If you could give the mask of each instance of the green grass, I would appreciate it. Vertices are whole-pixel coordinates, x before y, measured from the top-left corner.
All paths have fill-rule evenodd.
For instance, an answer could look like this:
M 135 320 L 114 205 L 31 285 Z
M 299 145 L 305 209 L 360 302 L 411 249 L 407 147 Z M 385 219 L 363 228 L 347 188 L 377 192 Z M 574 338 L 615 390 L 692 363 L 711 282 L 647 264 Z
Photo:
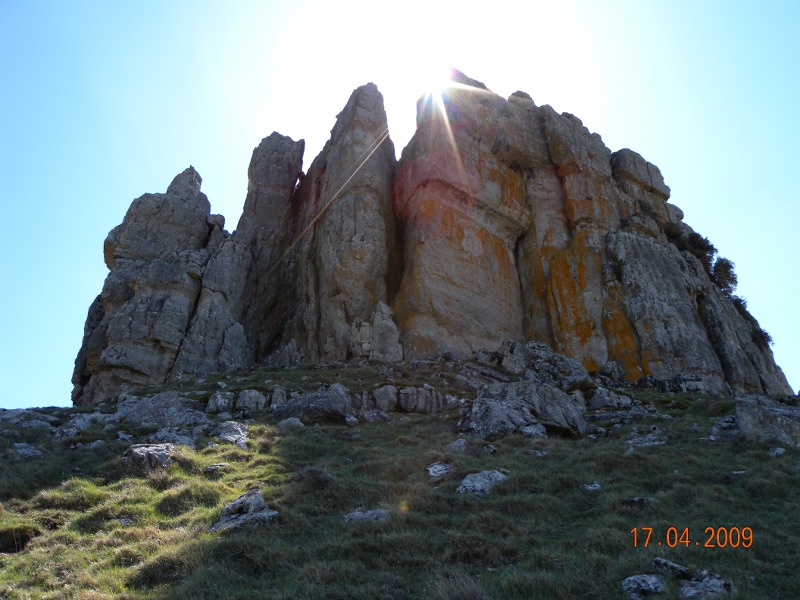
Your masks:
M 248 598 L 430 598 L 437 599 L 622 598 L 620 581 L 630 575 L 652 572 L 651 560 L 658 555 L 693 568 L 707 568 L 735 581 L 741 599 L 794 597 L 800 560 L 800 453 L 792 449 L 776 459 L 768 456 L 769 445 L 736 441 L 702 442 L 716 418 L 733 410 L 728 400 L 630 390 L 632 394 L 674 417 L 657 423 L 667 431 L 669 444 L 627 452 L 626 437 L 637 424 L 614 428 L 598 439 L 531 439 L 513 436 L 494 442 L 496 453 L 487 453 L 481 440 L 469 439 L 465 453 L 448 450 L 458 415 L 452 409 L 438 416 L 394 415 L 391 424 L 359 425 L 360 439 L 347 439 L 344 425 L 313 425 L 298 433 L 284 434 L 268 421 L 252 425 L 248 450 L 222 445 L 197 451 L 182 448 L 175 464 L 149 478 L 128 472 L 118 459 L 127 445 L 114 442 L 115 431 L 104 432 L 108 443 L 92 451 L 25 433 L 48 451 L 44 460 L 14 463 L 10 440 L 0 441 L 0 547 L 0 598 L 121 598 L 125 599 Z M 208 532 L 224 505 L 251 487 L 260 487 L 270 507 L 281 512 L 280 522 L 261 529 L 220 534 Z M 755 540 L 751 548 L 658 547 L 668 527 L 689 528 L 692 541 L 703 541 L 705 526 L 752 527 Z M 510 476 L 483 499 L 454 492 L 464 474 L 491 468 L 506 468 Z M 391 508 L 389 522 L 344 524 L 341 516 L 356 509 Z M 453 474 L 435 483 L 429 483 L 425 467 L 438 459 L 454 466 Z M 653 544 L 634 549 L 631 528 L 654 527 Z M 217 462 L 231 463 L 227 469 L 205 476 L 203 467 Z M 594 480 L 603 485 L 600 492 L 585 492 L 578 487 Z M 674 581 L 662 598 L 676 597 Z M 631 497 L 646 497 L 644 505 L 629 503 Z M 531 450 L 546 450 L 546 458 L 536 458 Z M 376 386 L 362 374 L 362 384 Z

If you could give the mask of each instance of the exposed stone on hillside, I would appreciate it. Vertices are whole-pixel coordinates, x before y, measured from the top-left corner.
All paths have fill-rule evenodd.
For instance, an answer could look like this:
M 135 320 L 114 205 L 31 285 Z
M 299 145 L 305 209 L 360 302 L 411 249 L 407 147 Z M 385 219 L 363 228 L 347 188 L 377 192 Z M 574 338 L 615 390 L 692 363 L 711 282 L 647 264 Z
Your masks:
M 329 141 L 312 164 L 292 200 L 292 242 L 298 242 L 286 260 L 289 303 L 283 333 L 283 343 L 294 342 L 299 352 L 309 362 L 346 358 L 354 352 L 356 357 L 369 357 L 373 350 L 395 358 L 401 356 L 399 348 L 383 348 L 379 339 L 365 347 L 360 336 L 354 335 L 364 322 L 380 329 L 381 323 L 375 323 L 375 312 L 383 304 L 382 317 L 391 316 L 388 307 L 398 273 L 394 215 L 392 209 L 392 186 L 395 166 L 394 147 L 388 137 L 388 127 L 382 97 L 373 83 L 356 89 L 336 121 Z
M 273 132 L 255 148 L 248 172 L 248 195 L 235 233 L 225 232 L 223 217 L 211 214 L 197 172 L 191 167 L 175 178 L 165 194 L 147 194 L 134 201 L 121 224 L 106 239 L 105 256 L 110 271 L 101 293 L 90 308 L 73 378 L 75 404 L 95 403 L 136 387 L 203 373 L 233 370 L 265 362 L 278 366 L 358 358 L 390 362 L 450 354 L 463 358 L 510 340 L 496 364 L 544 384 L 555 373 L 566 391 L 586 388 L 589 372 L 613 373 L 615 379 L 673 382 L 681 390 L 720 394 L 792 393 L 756 321 L 710 279 L 708 261 L 674 244 L 693 236 L 657 167 L 629 148 L 613 152 L 575 116 L 538 105 L 522 91 L 505 100 L 462 73 L 453 75 L 459 86 L 419 101 L 417 131 L 396 163 L 380 92 L 370 83 L 355 90 L 335 122 L 330 139 L 304 176 L 302 170 L 304 143 Z M 526 364 L 546 350 L 567 357 L 538 373 Z M 412 411 L 420 399 L 397 395 L 401 407 Z M 440 398 L 424 398 L 428 410 L 438 410 Z M 365 405 L 393 400 L 365 398 Z
M 191 166 L 175 178 L 165 194 L 145 194 L 133 202 L 122 223 L 109 233 L 104 246 L 105 261 L 110 270 L 102 291 L 90 309 L 84 333 L 84 341 L 75 366 L 73 401 L 80 404 L 108 397 L 126 389 L 166 380 L 171 374 L 199 298 L 202 274 L 209 257 L 208 245 L 218 227 L 210 218 L 210 204 L 200 189 L 201 177 Z
M 523 381 L 505 384 L 495 384 L 486 388 L 473 402 L 464 405 L 458 426 L 459 430 L 472 433 L 490 441 L 513 433 L 520 432 L 527 428 L 541 426 L 548 430 L 562 434 L 583 435 L 588 428 L 582 414 L 585 408 L 582 401 L 550 385 L 531 381 Z
M 218 532 L 251 527 L 263 526 L 273 523 L 280 518 L 280 514 L 276 511 L 269 508 L 264 499 L 260 489 L 251 489 L 223 508 L 219 520 L 211 527 L 210 532 Z
M 749 396 L 737 399 L 736 410 L 736 419 L 739 431 L 745 438 L 760 441 L 777 441 L 790 447 L 800 449 L 800 406 L 789 406 L 764 397 Z

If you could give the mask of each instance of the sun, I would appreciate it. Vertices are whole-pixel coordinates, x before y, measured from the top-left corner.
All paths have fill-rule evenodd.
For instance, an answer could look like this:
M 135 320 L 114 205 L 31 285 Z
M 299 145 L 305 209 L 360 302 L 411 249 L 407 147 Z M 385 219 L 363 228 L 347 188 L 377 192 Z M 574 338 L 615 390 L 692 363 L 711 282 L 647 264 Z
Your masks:
M 448 89 L 455 83 L 451 80 L 452 67 L 441 64 L 427 64 L 420 71 L 417 85 L 422 95 L 441 96 Z

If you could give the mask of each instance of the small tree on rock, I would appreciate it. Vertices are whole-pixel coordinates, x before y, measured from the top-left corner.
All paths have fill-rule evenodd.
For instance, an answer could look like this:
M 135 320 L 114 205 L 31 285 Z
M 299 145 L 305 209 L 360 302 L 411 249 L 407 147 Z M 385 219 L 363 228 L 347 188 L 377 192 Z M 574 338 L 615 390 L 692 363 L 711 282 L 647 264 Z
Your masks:
M 723 257 L 719 257 L 714 264 L 711 273 L 711 279 L 717 285 L 721 291 L 729 297 L 732 297 L 738 283 L 738 277 L 734 271 L 735 265 L 732 261 Z

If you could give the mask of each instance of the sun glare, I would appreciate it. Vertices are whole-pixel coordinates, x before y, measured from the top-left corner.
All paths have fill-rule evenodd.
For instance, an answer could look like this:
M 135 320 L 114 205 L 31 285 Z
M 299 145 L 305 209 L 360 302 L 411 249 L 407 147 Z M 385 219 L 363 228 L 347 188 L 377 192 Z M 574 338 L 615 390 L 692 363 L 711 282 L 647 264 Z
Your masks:
M 421 92 L 426 95 L 439 96 L 447 90 L 453 83 L 450 78 L 452 68 L 440 66 L 436 66 L 427 69 L 421 74 L 420 81 Z

